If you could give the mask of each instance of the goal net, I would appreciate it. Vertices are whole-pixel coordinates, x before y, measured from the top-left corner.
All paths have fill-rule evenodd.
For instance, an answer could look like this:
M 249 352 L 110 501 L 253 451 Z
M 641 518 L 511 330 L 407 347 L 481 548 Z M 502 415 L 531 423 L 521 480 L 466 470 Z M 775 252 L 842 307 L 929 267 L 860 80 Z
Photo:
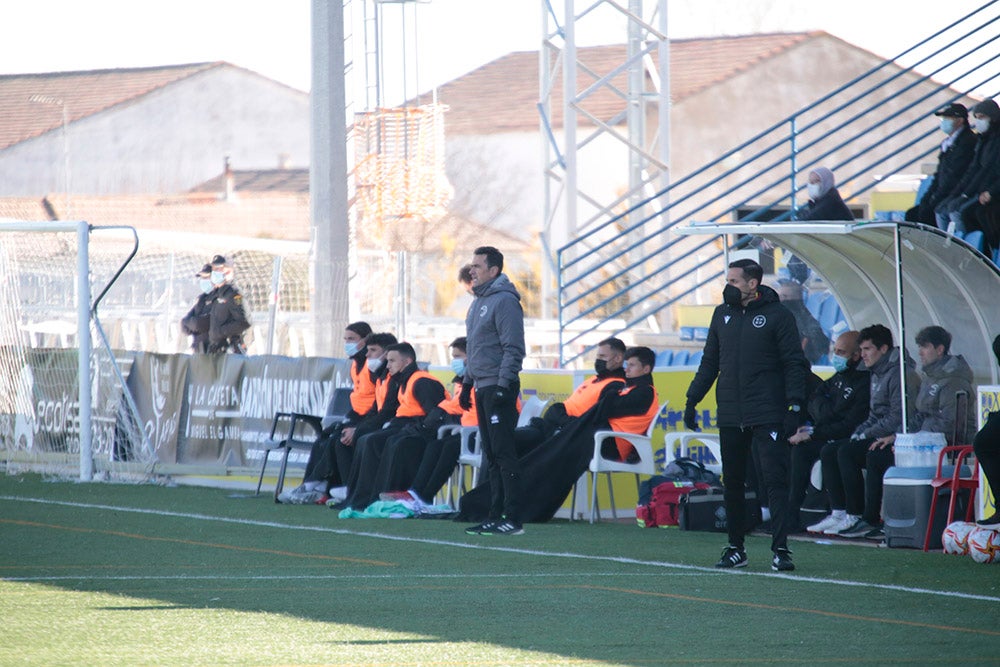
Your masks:
M 155 454 L 147 439 L 124 381 L 129 359 L 112 351 L 98 319 L 91 316 L 94 299 L 100 298 L 136 247 L 135 235 L 124 229 L 93 230 L 85 223 L 0 221 L 0 434 L 0 455 L 8 471 L 20 469 L 38 470 L 88 480 L 95 476 L 123 478 L 145 475 L 155 462 Z

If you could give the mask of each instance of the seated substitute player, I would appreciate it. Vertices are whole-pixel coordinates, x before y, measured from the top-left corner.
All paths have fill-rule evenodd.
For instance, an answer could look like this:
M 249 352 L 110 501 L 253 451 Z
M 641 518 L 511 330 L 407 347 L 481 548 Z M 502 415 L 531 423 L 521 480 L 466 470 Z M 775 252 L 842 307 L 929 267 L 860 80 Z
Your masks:
M 361 436 L 356 445 L 357 449 L 347 480 L 348 496 L 339 508 L 363 509 L 376 499 L 383 488 L 378 488 L 378 471 L 389 440 L 407 429 L 421 429 L 427 416 L 448 396 L 443 384 L 431 374 L 418 368 L 415 350 L 408 342 L 402 342 L 387 348 L 386 362 L 391 378 L 389 392 L 395 390 L 395 407 L 390 418 L 383 423 L 383 427 Z

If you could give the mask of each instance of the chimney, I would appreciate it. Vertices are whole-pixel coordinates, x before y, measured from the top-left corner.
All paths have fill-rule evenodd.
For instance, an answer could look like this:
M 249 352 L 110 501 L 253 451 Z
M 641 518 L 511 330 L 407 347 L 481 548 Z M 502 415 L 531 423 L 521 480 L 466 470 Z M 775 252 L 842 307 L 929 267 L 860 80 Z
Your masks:
M 230 162 L 230 158 L 227 154 L 224 159 L 224 191 L 222 197 L 223 201 L 235 201 L 236 197 L 235 192 L 235 180 Z

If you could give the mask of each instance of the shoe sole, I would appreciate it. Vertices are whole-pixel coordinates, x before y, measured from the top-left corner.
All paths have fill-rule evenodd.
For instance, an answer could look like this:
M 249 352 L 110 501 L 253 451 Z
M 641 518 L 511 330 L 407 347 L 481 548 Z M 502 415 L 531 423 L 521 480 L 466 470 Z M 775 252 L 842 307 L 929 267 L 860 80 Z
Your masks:
M 715 567 L 718 569 L 734 569 L 746 567 L 748 564 L 748 560 L 744 560 L 736 564 L 730 565 L 726 564 L 726 565 L 719 564 L 717 563 Z
M 772 564 L 771 569 L 777 572 L 788 572 L 796 570 L 794 565 L 784 567 L 780 567 Z

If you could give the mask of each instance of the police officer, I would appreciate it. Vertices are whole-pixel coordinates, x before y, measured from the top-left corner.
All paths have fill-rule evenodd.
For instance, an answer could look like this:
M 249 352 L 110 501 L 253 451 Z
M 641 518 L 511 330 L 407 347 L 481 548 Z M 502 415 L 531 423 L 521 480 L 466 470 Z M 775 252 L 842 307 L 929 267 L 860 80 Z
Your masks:
M 233 271 L 223 255 L 217 255 L 212 258 L 210 282 L 215 286 L 214 298 L 211 306 L 208 339 L 208 351 L 214 353 L 231 351 L 244 354 L 246 350 L 243 339 L 243 334 L 250 326 L 245 310 L 242 296 L 238 288 L 233 285 Z
M 196 353 L 207 353 L 210 324 L 210 315 L 216 287 L 212 283 L 210 279 L 212 268 L 211 264 L 205 264 L 201 270 L 195 274 L 199 288 L 201 292 L 192 308 L 181 321 L 181 326 L 183 333 L 192 337 L 191 342 L 192 350 Z

